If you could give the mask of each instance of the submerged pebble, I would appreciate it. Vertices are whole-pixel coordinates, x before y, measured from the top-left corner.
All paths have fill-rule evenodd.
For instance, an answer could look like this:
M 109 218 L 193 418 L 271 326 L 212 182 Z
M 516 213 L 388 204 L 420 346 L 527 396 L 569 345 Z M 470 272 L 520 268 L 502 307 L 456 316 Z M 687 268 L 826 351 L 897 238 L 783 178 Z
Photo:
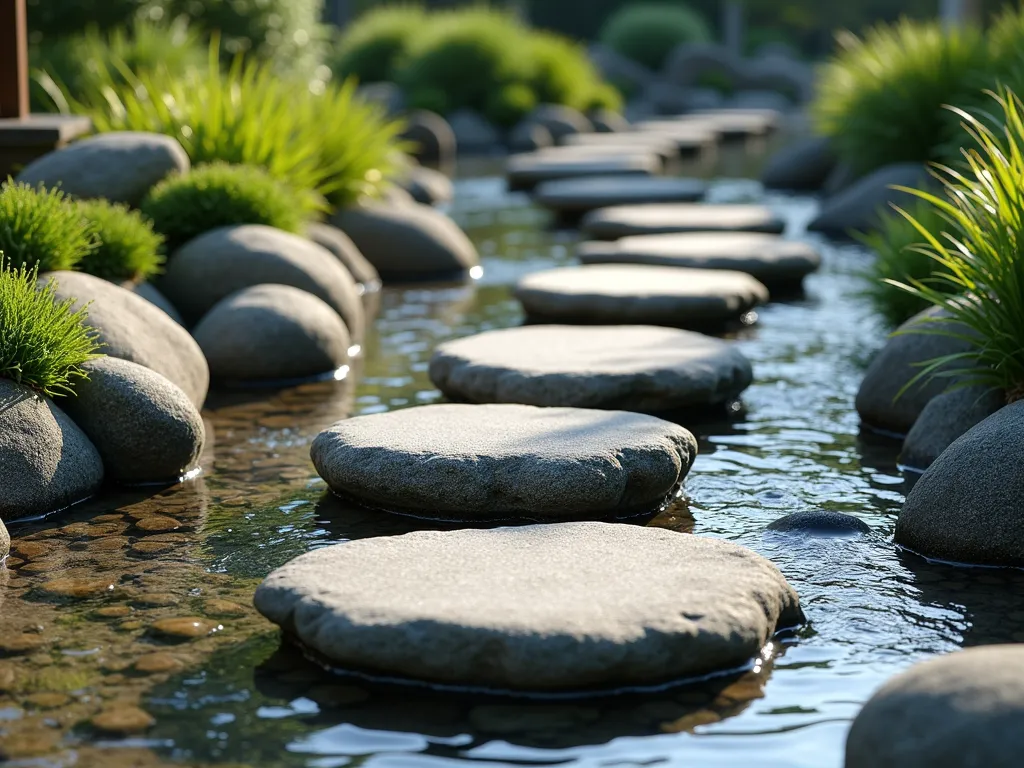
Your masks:
M 155 622 L 152 626 L 153 631 L 159 634 L 173 638 L 186 639 L 195 639 L 207 636 L 220 629 L 220 625 L 216 622 L 201 618 L 192 617 L 166 619 Z
M 775 521 L 768 526 L 768 531 L 802 534 L 814 537 L 846 537 L 869 533 L 872 529 L 861 520 L 853 516 L 829 510 L 814 510 L 794 513 Z
M 92 718 L 91 722 L 93 726 L 102 731 L 118 734 L 128 734 L 142 732 L 153 726 L 156 721 L 151 715 L 143 710 L 133 706 L 117 706 L 106 710 Z

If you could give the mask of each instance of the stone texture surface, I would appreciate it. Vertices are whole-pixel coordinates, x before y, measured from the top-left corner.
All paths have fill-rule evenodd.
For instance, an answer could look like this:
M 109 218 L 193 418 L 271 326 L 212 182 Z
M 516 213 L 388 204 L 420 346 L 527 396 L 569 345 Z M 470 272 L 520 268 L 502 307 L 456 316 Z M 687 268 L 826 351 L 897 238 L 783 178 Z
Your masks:
M 33 186 L 41 184 L 48 187 L 60 185 L 64 192 L 74 197 L 87 199 L 101 198 L 136 206 L 151 188 L 171 174 L 186 172 L 190 166 L 189 159 L 183 148 L 174 139 L 158 134 L 138 132 L 112 132 L 89 137 L 43 156 L 26 166 L 17 178 Z
M 918 481 L 909 495 L 897 522 L 896 542 L 916 552 L 933 559 L 974 565 L 1024 567 L 1024 521 L 1020 501 L 1024 496 L 1024 443 L 1019 439 L 1024 425 L 1024 401 L 1019 401 L 992 415 L 952 443 L 936 460 Z
M 415 110 L 404 116 L 405 128 L 401 138 L 414 144 L 411 153 L 422 165 L 448 170 L 454 166 L 457 154 L 456 136 L 450 125 L 441 115 L 425 110 Z
M 332 223 L 348 235 L 385 280 L 426 279 L 449 277 L 463 274 L 479 264 L 479 257 L 475 248 L 463 231 L 446 215 L 427 206 L 419 205 L 397 208 L 380 205 L 339 209 L 332 218 Z
M 923 662 L 891 680 L 872 697 L 855 720 L 846 742 L 846 768 L 1017 768 L 1024 752 L 1024 730 L 1019 726 L 1024 715 L 1024 647 L 1013 645 L 973 648 Z
M 0 520 L 11 520 L 54 512 L 91 497 L 103 483 L 104 471 L 99 453 L 79 427 L 53 403 L 6 379 L 0 379 Z
M 145 282 L 140 283 L 124 284 L 123 287 L 142 297 L 163 311 L 173 320 L 180 325 L 185 324 L 180 314 L 170 301 L 162 294 L 151 283 Z
M 595 133 L 570 135 L 564 139 L 563 145 L 569 147 L 615 149 L 619 151 L 640 149 L 653 152 L 662 158 L 663 165 L 669 166 L 680 159 L 680 150 L 678 144 L 671 137 L 652 132 L 629 131 L 624 133 Z
M 53 279 L 57 284 L 57 296 L 61 299 L 75 298 L 79 306 L 88 303 L 88 324 L 98 330 L 103 353 L 145 366 L 161 374 L 183 390 L 198 409 L 205 401 L 209 385 L 209 370 L 202 352 L 190 334 L 164 312 L 142 297 L 104 280 L 80 272 L 51 272 L 39 276 L 42 281 Z
M 587 117 L 593 125 L 594 131 L 605 134 L 610 133 L 628 132 L 631 127 L 630 123 L 621 113 L 605 108 L 600 108 L 588 113 Z
M 307 237 L 317 244 L 334 254 L 359 285 L 363 286 L 364 291 L 377 290 L 380 286 L 380 277 L 376 269 L 365 257 L 349 236 L 338 228 L 329 224 L 315 222 L 307 225 Z
M 564 137 L 575 134 L 590 133 L 594 131 L 594 126 L 586 116 L 577 110 L 567 106 L 555 104 L 541 104 L 528 115 L 526 120 L 543 126 L 550 132 L 556 143 L 561 143 Z
M 348 363 L 351 340 L 343 321 L 331 307 L 315 296 L 294 287 L 282 285 L 257 285 L 228 296 L 207 313 L 194 330 L 194 335 L 209 362 L 211 374 L 215 380 L 234 382 L 304 379 L 334 371 Z
M 811 137 L 796 142 L 776 153 L 769 161 L 762 175 L 762 182 L 766 188 L 793 191 L 816 192 L 821 190 L 836 166 L 837 161 L 830 139 L 825 137 Z
M 519 403 L 541 406 L 560 406 L 665 413 L 694 406 L 720 404 L 733 400 L 753 381 L 750 363 L 734 345 L 698 333 L 648 326 L 530 326 L 485 332 L 438 346 L 430 363 L 430 379 L 449 398 L 479 403 Z
M 951 386 L 948 378 L 922 379 L 900 397 L 899 393 L 921 372 L 921 364 L 945 355 L 966 352 L 973 347 L 966 341 L 932 333 L 906 333 L 910 328 L 937 329 L 947 324 L 935 322 L 934 318 L 945 317 L 940 309 L 932 308 L 921 313 L 905 323 L 872 360 L 856 397 L 856 408 L 862 419 L 867 425 L 876 429 L 903 435 L 909 432 L 929 402 L 946 391 Z
M 544 126 L 526 120 L 521 121 L 509 131 L 507 141 L 512 152 L 531 152 L 536 150 L 553 146 L 555 142 L 550 132 Z
M 534 191 L 534 198 L 539 204 L 562 213 L 580 215 L 595 209 L 617 205 L 674 202 L 694 202 L 702 199 L 706 193 L 707 183 L 697 179 L 669 177 L 624 176 L 606 176 L 553 180 L 538 185 Z
M 452 182 L 445 174 L 431 168 L 415 166 L 406 171 L 400 180 L 401 186 L 412 198 L 416 202 L 427 205 L 435 206 L 451 202 L 454 196 L 454 188 Z
M 262 225 L 244 225 L 218 228 L 195 238 L 173 254 L 158 286 L 179 310 L 190 325 L 194 325 L 220 301 L 234 292 L 256 285 L 274 283 L 293 286 L 321 298 L 339 314 L 355 339 L 361 339 L 364 328 L 364 312 L 355 279 L 332 253 L 305 238 Z
M 11 540 L 8 531 L 1 518 L 0 521 L 0 563 L 9 555 Z M 0 606 L 2 606 L 2 601 L 0 601 Z
M 766 528 L 771 532 L 794 533 L 815 537 L 846 537 L 869 533 L 871 529 L 865 522 L 854 516 L 829 510 L 814 510 L 791 514 L 775 521 Z
M 445 519 L 476 521 L 511 519 L 553 520 L 596 519 L 647 513 L 659 507 L 684 478 L 696 454 L 696 439 L 684 428 L 656 418 L 626 412 L 505 405 L 432 405 L 348 419 L 321 433 L 313 443 L 311 455 L 318 472 L 335 492 L 357 499 L 368 506 Z
M 1006 405 L 1005 393 L 985 387 L 963 387 L 937 396 L 927 404 L 904 441 L 900 462 L 905 466 L 924 471 L 957 439 L 975 426 Z
M 161 375 L 141 365 L 117 358 L 105 357 L 84 364 L 90 379 L 75 384 L 76 396 L 61 398 L 61 406 L 99 450 L 108 479 L 127 485 L 173 483 L 197 467 L 205 440 L 205 428 L 199 412 L 182 390 Z
M 633 206 L 616 206 L 593 211 L 584 218 L 581 228 L 586 236 L 600 240 L 613 240 L 634 235 L 641 235 L 694 232 L 735 231 L 781 234 L 785 227 L 784 221 L 765 206 L 741 204 L 698 204 L 677 203 Z
M 439 683 L 532 691 L 553 691 L 658 684 L 741 667 L 753 659 L 778 629 L 795 626 L 804 620 L 796 594 L 772 562 L 736 544 L 654 528 L 600 523 L 570 523 L 479 531 L 423 532 L 346 543 L 310 552 L 271 574 L 256 592 L 255 605 L 269 619 L 338 666 Z
M 903 163 L 883 167 L 866 176 L 855 181 L 825 200 L 818 215 L 808 226 L 809 230 L 833 236 L 846 236 L 855 231 L 863 231 L 869 229 L 877 223 L 879 213 L 889 210 L 891 202 L 906 206 L 914 199 L 910 194 L 893 190 L 891 186 L 901 186 L 919 189 L 928 188 L 930 177 L 924 166 L 914 163 Z
M 506 177 L 510 190 L 529 191 L 542 182 L 559 179 L 611 175 L 633 175 L 652 176 L 662 172 L 663 166 L 660 156 L 645 148 L 631 150 L 623 149 L 610 152 L 598 147 L 586 148 L 594 151 L 585 151 L 580 146 L 548 149 L 526 154 L 513 155 L 506 163 Z
M 640 265 L 610 264 L 552 269 L 528 275 L 517 284 L 515 292 L 531 321 L 606 324 L 644 324 L 694 328 L 722 325 L 740 319 L 748 310 L 768 300 L 768 290 L 750 275 L 722 270 L 702 270 Z
M 798 287 L 805 276 L 817 270 L 822 262 L 818 249 L 807 243 L 759 233 L 710 232 L 632 236 L 615 241 L 594 241 L 581 244 L 578 249 L 579 260 L 584 264 L 640 264 L 737 271 L 751 275 L 771 289 Z

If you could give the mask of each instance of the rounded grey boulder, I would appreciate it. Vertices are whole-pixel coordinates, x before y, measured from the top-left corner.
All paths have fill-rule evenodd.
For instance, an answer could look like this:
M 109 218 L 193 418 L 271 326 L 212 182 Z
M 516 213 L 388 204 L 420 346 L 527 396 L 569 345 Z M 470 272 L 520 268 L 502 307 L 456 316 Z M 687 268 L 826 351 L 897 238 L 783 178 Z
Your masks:
M 531 152 L 536 150 L 553 146 L 554 140 L 547 128 L 536 123 L 524 120 L 520 122 L 509 131 L 507 141 L 512 152 Z
M 220 381 L 241 382 L 305 379 L 338 370 L 349 362 L 350 336 L 342 320 L 330 306 L 315 296 L 294 287 L 282 285 L 257 285 L 224 298 L 195 326 L 194 335 L 207 358 L 213 378 Z
M 1017 768 L 1024 752 L 1024 730 L 1019 726 L 1024 715 L 1024 678 L 1018 672 L 1024 665 L 1024 647 L 1004 645 L 969 649 L 920 663 L 888 682 L 868 702 L 855 720 L 847 738 L 845 768 Z
M 456 138 L 451 126 L 441 115 L 425 110 L 415 110 L 404 116 L 405 129 L 401 138 L 413 144 L 411 153 L 421 164 L 446 170 L 454 166 L 457 154 Z
M 435 206 L 451 202 L 454 196 L 454 188 L 450 179 L 443 173 L 434 169 L 417 166 L 413 166 L 402 173 L 399 179 L 401 186 L 411 197 L 416 202 L 426 205 Z
M 871 532 L 870 527 L 860 519 L 851 515 L 827 510 L 816 510 L 794 513 L 773 522 L 767 528 L 770 532 L 797 533 L 814 537 L 827 538 L 849 537 Z
M 903 163 L 883 167 L 866 176 L 855 181 L 826 200 L 819 214 L 808 226 L 809 230 L 837 237 L 848 236 L 851 232 L 867 230 L 877 224 L 879 213 L 889 210 L 890 204 L 894 203 L 905 206 L 914 199 L 909 193 L 894 190 L 893 185 L 917 189 L 927 188 L 931 179 L 924 165 L 913 163 Z
M 186 172 L 190 166 L 188 157 L 181 145 L 172 138 L 160 134 L 139 132 L 112 132 L 89 137 L 45 155 L 26 166 L 17 179 L 33 186 L 60 187 L 68 195 L 82 199 L 102 198 L 135 206 L 144 198 L 151 188 L 171 174 Z
M 904 441 L 900 462 L 903 466 L 924 471 L 957 439 L 985 419 L 1006 405 L 1005 393 L 988 388 L 975 386 L 955 389 L 935 397 L 925 407 Z
M 88 325 L 98 330 L 103 354 L 137 363 L 161 374 L 184 391 L 198 409 L 205 401 L 209 385 L 209 369 L 201 350 L 190 334 L 163 311 L 139 295 L 101 279 L 84 273 L 63 271 L 42 274 L 39 279 L 44 282 L 53 278 L 56 284 L 56 294 L 59 299 L 74 299 L 77 307 L 88 303 Z
M 363 308 L 354 278 L 332 253 L 305 238 L 270 227 L 259 225 L 242 225 L 214 229 L 192 240 L 176 251 L 170 259 L 159 287 L 179 310 L 188 324 L 193 325 L 222 299 L 239 290 L 257 285 L 272 283 L 292 286 L 319 297 L 338 313 L 355 339 L 362 339 L 364 321 Z
M 556 143 L 561 143 L 564 137 L 575 134 L 590 133 L 594 131 L 594 127 L 590 120 L 582 113 L 568 106 L 556 104 L 542 104 L 535 108 L 524 120 L 541 125 L 549 131 Z
M 753 381 L 750 363 L 734 345 L 697 333 L 651 326 L 528 326 L 487 332 L 439 345 L 430 362 L 430 379 L 448 398 L 478 403 L 518 403 L 540 406 L 557 406 L 666 413 L 696 406 L 723 404 L 734 400 Z
M 838 161 L 833 149 L 831 139 L 824 137 L 812 137 L 797 142 L 781 150 L 770 159 L 762 175 L 762 182 L 766 188 L 793 191 L 815 192 L 821 190 L 837 165 Z
M 163 311 L 173 320 L 180 325 L 184 325 L 184 322 L 174 305 L 150 283 L 146 282 L 139 283 L 129 283 L 123 284 L 123 287 L 142 297 Z
M 641 324 L 688 328 L 716 327 L 740 320 L 748 311 L 768 300 L 768 290 L 750 275 L 726 270 L 703 270 L 656 266 L 607 264 L 591 266 L 558 268 L 526 275 L 516 286 L 515 295 L 523 305 L 529 321 L 595 324 Z
M 631 130 L 631 125 L 624 115 L 606 108 L 600 108 L 587 114 L 587 117 L 592 124 L 595 131 L 599 133 L 610 133 L 627 132 Z
M 581 228 L 588 237 L 599 240 L 614 240 L 634 235 L 645 235 L 690 232 L 711 232 L 724 231 L 781 234 L 785 228 L 785 222 L 765 206 L 749 204 L 720 204 L 675 203 L 608 207 L 590 212 L 584 217 Z
M 817 270 L 822 262 L 819 252 L 810 244 L 773 235 L 754 233 L 710 232 L 635 236 L 615 241 L 601 241 L 585 242 L 579 246 L 577 253 L 582 264 L 637 264 L 737 271 L 751 275 L 771 290 L 791 290 L 799 287 L 805 276 Z
M 477 251 L 464 232 L 446 215 L 427 206 L 417 204 L 400 207 L 377 205 L 342 208 L 335 213 L 330 222 L 347 234 L 385 280 L 436 279 L 462 275 L 480 263 Z
M 434 518 L 472 521 L 598 519 L 645 514 L 659 509 L 676 490 L 692 464 L 697 449 L 694 437 L 684 428 L 656 418 L 626 412 L 505 405 L 431 405 L 349 419 L 336 424 L 315 439 L 310 453 L 318 472 L 332 490 L 369 506 Z
M 102 484 L 104 475 L 103 463 L 96 448 L 77 425 L 54 403 L 9 380 L 0 379 L 0 520 L 9 520 L 46 514 L 60 510 L 92 497 Z
M 575 691 L 664 684 L 746 666 L 778 630 L 793 627 L 804 621 L 797 595 L 772 563 L 751 551 L 729 542 L 638 526 L 597 523 L 567 523 L 510 528 L 415 533 L 356 541 L 315 550 L 274 571 L 257 590 L 254 601 L 258 610 L 292 637 L 340 668 L 433 683 L 530 692 Z
M 1014 567 L 1024 567 L 1024 517 L 1019 508 L 1024 492 L 1024 445 L 1019 438 L 1024 425 L 1024 402 L 1019 401 L 996 412 L 955 441 L 935 460 L 910 492 L 897 522 L 895 536 L 897 543 L 927 558 L 970 565 Z
M 205 442 L 205 428 L 200 414 L 184 392 L 160 374 L 140 365 L 119 358 L 105 357 L 86 363 L 83 367 L 90 377 L 75 384 L 75 395 L 60 399 L 62 407 L 94 444 L 101 457 L 109 479 L 125 485 L 140 485 L 176 482 L 196 468 Z
M 381 284 L 380 277 L 376 269 L 363 255 L 350 237 L 341 230 L 329 224 L 315 222 L 307 225 L 307 237 L 333 254 L 349 272 L 358 284 L 363 287 L 364 293 L 379 290 Z
M 534 191 L 534 198 L 539 204 L 556 211 L 563 215 L 580 216 L 592 210 L 622 204 L 641 204 L 671 202 L 693 202 L 703 198 L 707 188 L 706 183 L 697 179 L 670 177 L 628 176 L 624 177 L 615 175 L 554 180 L 541 183 Z

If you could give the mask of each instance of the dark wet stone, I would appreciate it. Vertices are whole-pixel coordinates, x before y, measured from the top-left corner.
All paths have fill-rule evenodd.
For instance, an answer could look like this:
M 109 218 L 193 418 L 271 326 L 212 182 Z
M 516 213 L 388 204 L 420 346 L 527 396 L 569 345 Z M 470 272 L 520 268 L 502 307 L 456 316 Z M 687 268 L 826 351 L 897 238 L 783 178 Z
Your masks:
M 918 189 L 927 188 L 930 178 L 924 165 L 913 163 L 903 163 L 883 167 L 854 182 L 850 186 L 826 200 L 819 214 L 808 226 L 809 230 L 835 236 L 845 236 L 855 231 L 863 231 L 877 225 L 879 213 L 888 210 L 892 202 L 906 207 L 914 198 L 907 193 L 892 189 L 893 185 Z
M 794 513 L 775 521 L 768 526 L 767 530 L 776 532 L 797 533 L 815 537 L 840 537 L 853 536 L 870 532 L 870 527 L 860 519 L 853 516 L 833 511 L 821 510 Z
M 307 226 L 307 237 L 336 256 L 341 263 L 346 267 L 356 281 L 368 291 L 378 290 L 380 285 L 380 277 L 376 269 L 363 255 L 349 236 L 336 227 L 325 223 L 313 222 Z
M 783 190 L 812 192 L 821 190 L 830 175 L 836 167 L 837 161 L 831 139 L 823 137 L 812 137 L 798 141 L 776 153 L 769 161 L 762 175 L 762 182 L 766 188 Z
M 983 386 L 959 388 L 937 396 L 927 404 L 905 440 L 899 461 L 905 466 L 922 471 L 926 469 L 957 439 L 985 419 L 1006 405 L 1005 393 Z

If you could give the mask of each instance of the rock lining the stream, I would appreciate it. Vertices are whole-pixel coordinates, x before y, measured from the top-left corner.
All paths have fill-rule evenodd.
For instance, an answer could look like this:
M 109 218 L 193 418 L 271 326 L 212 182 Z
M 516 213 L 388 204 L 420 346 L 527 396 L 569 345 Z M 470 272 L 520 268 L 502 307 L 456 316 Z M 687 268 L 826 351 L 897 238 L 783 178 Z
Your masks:
M 922 471 L 928 468 L 952 443 L 979 423 L 1006 405 L 1005 393 L 983 386 L 958 388 L 940 395 L 928 402 L 904 441 L 899 463 L 907 467 Z
M 608 207 L 590 212 L 583 219 L 581 229 L 588 237 L 599 240 L 614 240 L 628 236 L 693 232 L 711 232 L 724 231 L 781 234 L 785 228 L 785 222 L 765 206 L 753 204 L 726 204 L 670 203 Z
M 341 668 L 428 682 L 522 691 L 566 691 L 660 684 L 738 668 L 749 663 L 778 629 L 795 626 L 804 620 L 796 594 L 772 562 L 736 544 L 648 527 L 598 523 L 565 523 L 511 528 L 416 533 L 351 542 L 311 551 L 272 573 L 256 591 L 255 607 L 305 646 Z
M 556 211 L 566 217 L 580 216 L 592 210 L 618 205 L 675 202 L 694 202 L 703 199 L 707 190 L 706 183 L 698 179 L 673 177 L 636 176 L 612 176 L 573 178 L 547 181 L 538 185 L 534 192 L 534 198 L 539 204 Z
M 320 434 L 313 442 L 311 456 L 318 472 L 332 490 L 370 507 L 431 518 L 469 521 L 606 519 L 653 513 L 665 504 L 685 477 L 697 453 L 696 439 L 683 427 L 649 416 L 626 412 L 508 405 L 453 405 L 425 406 L 343 420 Z
M 0 563 L 9 555 L 11 541 L 9 533 L 1 518 L 0 521 Z M 0 600 L 0 605 L 2 605 L 2 600 Z

